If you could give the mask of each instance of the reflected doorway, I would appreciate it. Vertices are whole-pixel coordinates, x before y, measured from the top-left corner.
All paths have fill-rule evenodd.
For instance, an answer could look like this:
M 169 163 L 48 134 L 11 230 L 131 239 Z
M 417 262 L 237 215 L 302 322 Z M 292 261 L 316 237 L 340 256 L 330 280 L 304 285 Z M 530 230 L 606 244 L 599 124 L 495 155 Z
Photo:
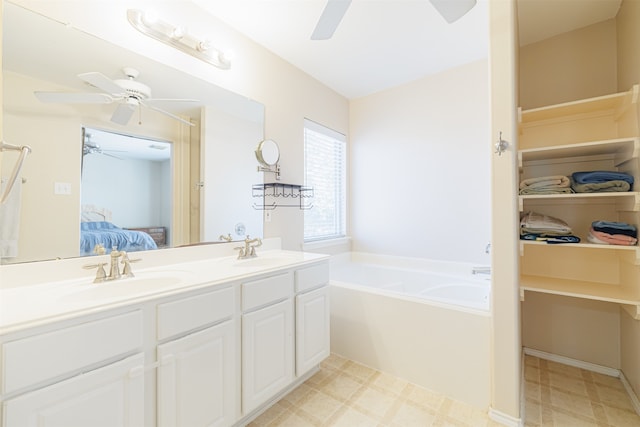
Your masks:
M 172 221 L 172 166 L 173 148 L 171 142 L 86 127 L 83 130 L 81 193 L 81 236 L 80 255 L 92 255 L 95 244 L 101 243 L 108 252 L 117 245 L 119 249 L 129 251 L 147 250 L 170 246 Z M 115 229 L 117 236 L 110 234 Z

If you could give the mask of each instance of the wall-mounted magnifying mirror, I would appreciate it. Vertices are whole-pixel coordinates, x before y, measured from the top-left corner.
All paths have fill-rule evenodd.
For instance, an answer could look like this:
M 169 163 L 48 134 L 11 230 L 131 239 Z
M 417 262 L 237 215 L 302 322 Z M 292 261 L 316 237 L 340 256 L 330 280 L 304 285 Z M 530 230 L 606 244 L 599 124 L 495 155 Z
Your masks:
M 266 171 L 275 173 L 276 179 L 280 179 L 280 167 L 278 163 L 280 155 L 279 148 L 275 141 L 268 139 L 260 142 L 255 150 L 255 154 L 258 161 L 262 166 L 258 166 L 258 171 Z

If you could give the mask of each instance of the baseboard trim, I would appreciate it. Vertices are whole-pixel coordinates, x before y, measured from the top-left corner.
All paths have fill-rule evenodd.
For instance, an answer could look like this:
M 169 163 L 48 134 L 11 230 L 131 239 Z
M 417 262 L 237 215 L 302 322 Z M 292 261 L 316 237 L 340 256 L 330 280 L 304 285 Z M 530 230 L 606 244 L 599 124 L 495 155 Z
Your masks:
M 489 418 L 494 421 L 508 427 L 523 427 L 524 424 L 521 418 L 516 418 L 509 415 L 501 412 L 490 407 L 488 413 Z
M 640 401 L 634 390 L 622 371 L 620 371 L 620 378 L 631 400 L 631 402 L 637 414 L 640 415 Z
M 525 354 L 547 360 L 571 366 L 614 377 L 620 377 L 620 371 L 616 369 L 571 358 L 524 347 Z
M 637 414 L 640 415 L 640 400 L 621 370 L 566 357 L 553 354 L 525 347 L 524 352 L 525 354 L 543 359 L 552 361 L 606 375 L 619 378 L 625 388 L 633 406 Z

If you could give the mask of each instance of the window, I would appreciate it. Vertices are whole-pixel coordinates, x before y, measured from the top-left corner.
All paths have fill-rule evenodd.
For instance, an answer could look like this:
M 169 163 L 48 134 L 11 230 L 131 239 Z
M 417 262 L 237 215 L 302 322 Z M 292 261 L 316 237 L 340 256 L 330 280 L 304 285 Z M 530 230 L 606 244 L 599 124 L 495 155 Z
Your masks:
M 304 211 L 304 241 L 306 242 L 344 237 L 346 233 L 346 137 L 341 134 L 309 120 L 305 119 L 304 128 L 305 185 L 314 189 L 313 208 Z

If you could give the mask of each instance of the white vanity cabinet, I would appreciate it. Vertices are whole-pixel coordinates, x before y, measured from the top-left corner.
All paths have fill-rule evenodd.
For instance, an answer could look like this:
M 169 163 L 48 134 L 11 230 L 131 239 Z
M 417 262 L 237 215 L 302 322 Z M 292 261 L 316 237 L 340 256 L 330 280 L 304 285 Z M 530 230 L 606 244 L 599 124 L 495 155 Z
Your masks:
M 154 427 L 225 427 L 245 425 L 278 398 L 306 380 L 329 353 L 329 332 L 328 261 L 326 256 L 301 254 L 296 262 L 286 262 L 275 268 L 241 270 L 234 276 L 220 278 L 207 282 L 207 271 L 199 273 L 198 282 L 160 294 L 124 299 L 81 312 L 65 313 L 54 322 L 36 318 L 30 326 L 9 328 L 6 323 L 0 335 L 0 427 Z M 29 300 L 16 300 L 20 307 Z
M 2 393 L 5 398 L 2 405 L 2 423 L 3 427 L 94 426 L 129 426 L 134 427 L 144 425 L 144 385 L 142 345 L 142 316 L 139 310 L 132 312 L 89 321 L 74 326 L 42 332 L 2 343 L 3 370 L 2 375 Z
M 158 372 L 157 379 L 157 404 L 158 426 L 163 427 L 200 426 L 218 427 L 231 426 L 235 420 L 237 399 L 236 394 L 236 348 L 235 307 L 234 288 L 229 287 L 211 292 L 157 305 L 158 340 L 188 334 L 179 338 L 175 338 L 157 347 Z
M 293 284 L 292 273 L 288 272 L 258 280 L 242 283 L 242 411 L 245 416 L 275 396 L 282 390 L 291 384 L 293 380 L 294 339 L 293 332 Z
M 295 271 L 295 285 L 296 295 L 295 299 L 296 317 L 296 376 L 300 377 L 311 370 L 330 354 L 330 312 L 328 283 L 329 279 L 329 267 L 327 263 L 317 265 L 301 269 Z

